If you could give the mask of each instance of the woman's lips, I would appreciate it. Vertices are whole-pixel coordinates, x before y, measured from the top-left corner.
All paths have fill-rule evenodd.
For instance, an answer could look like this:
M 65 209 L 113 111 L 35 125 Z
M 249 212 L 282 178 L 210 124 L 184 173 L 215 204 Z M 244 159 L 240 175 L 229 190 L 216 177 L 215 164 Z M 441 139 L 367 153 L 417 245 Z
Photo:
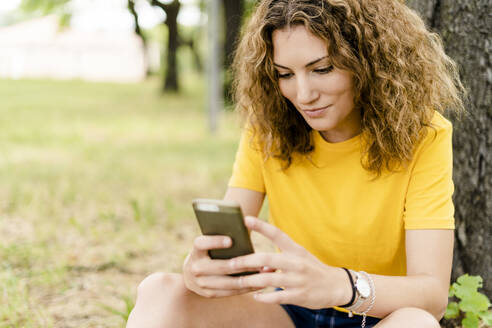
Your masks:
M 331 106 L 330 105 L 328 106 L 316 109 L 303 109 L 303 111 L 306 115 L 307 116 L 311 118 L 315 118 L 323 116 L 327 108 Z

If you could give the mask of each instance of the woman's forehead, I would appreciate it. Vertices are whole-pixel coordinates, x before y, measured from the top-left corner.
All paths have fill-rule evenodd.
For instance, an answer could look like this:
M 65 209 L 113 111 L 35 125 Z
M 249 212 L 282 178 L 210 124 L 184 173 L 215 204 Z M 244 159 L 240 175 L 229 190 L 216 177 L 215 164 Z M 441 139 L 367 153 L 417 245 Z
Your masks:
M 295 26 L 287 27 L 273 31 L 272 35 L 273 51 L 273 58 L 275 63 L 282 65 L 282 63 L 302 64 L 305 65 L 316 59 L 327 56 L 327 43 L 322 39 L 310 32 L 307 28 L 302 25 L 297 25 Z

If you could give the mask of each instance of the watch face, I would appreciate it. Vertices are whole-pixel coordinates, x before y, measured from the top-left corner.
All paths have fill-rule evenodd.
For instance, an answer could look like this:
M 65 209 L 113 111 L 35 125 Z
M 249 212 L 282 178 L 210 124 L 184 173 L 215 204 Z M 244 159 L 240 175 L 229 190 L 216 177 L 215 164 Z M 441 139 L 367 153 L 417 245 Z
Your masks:
M 362 298 L 368 298 L 370 294 L 370 287 L 368 283 L 365 279 L 360 279 L 360 277 L 357 281 L 357 289 Z

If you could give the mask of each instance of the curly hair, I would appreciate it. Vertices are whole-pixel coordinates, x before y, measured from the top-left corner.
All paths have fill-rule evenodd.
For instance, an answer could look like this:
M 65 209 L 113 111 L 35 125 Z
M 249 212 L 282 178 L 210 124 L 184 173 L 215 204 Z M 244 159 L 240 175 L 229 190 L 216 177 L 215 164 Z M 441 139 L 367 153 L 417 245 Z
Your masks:
M 423 21 L 416 13 L 397 0 L 263 0 L 258 5 L 243 33 L 236 52 L 233 65 L 236 107 L 262 142 L 262 150 L 267 158 L 272 156 L 285 161 L 285 169 L 291 165 L 294 153 L 307 155 L 314 150 L 310 127 L 292 104 L 280 92 L 277 73 L 274 67 L 272 35 L 273 31 L 297 25 L 304 25 L 308 31 L 326 42 L 328 55 L 334 67 L 350 71 L 353 75 L 354 89 L 354 105 L 361 109 L 362 164 L 365 169 L 379 176 L 385 169 L 392 171 L 411 160 L 415 146 L 425 135 L 435 111 L 443 112 L 448 109 L 459 113 L 464 111 L 462 98 L 465 94 L 456 65 L 444 52 L 441 40 L 438 35 L 427 30 Z

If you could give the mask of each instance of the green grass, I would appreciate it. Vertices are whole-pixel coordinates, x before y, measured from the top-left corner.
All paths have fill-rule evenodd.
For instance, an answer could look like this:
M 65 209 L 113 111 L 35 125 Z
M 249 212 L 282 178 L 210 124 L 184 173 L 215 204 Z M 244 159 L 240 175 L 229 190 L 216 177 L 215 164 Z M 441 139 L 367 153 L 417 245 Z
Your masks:
M 141 84 L 116 84 L 35 80 L 0 80 L 0 327 L 122 327 L 139 281 L 149 273 L 158 270 L 178 271 L 191 239 L 197 233 L 190 202 L 195 197 L 222 197 L 229 177 L 239 134 L 239 125 L 233 113 L 223 113 L 219 132 L 214 135 L 208 133 L 204 89 L 201 77 L 189 75 L 183 82 L 183 94 L 160 96 L 160 81 L 153 79 Z

